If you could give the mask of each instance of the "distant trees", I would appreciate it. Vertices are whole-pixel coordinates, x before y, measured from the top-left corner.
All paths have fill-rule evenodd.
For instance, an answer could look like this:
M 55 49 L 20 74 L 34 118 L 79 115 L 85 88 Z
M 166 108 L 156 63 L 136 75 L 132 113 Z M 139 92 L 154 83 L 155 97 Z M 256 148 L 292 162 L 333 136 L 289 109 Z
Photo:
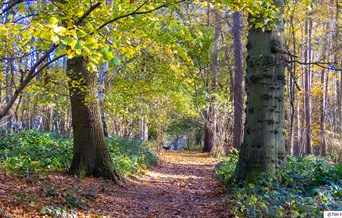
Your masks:
M 291 93 L 290 95 L 289 104 L 291 108 L 291 117 L 289 124 L 292 122 L 292 128 L 289 128 L 288 138 L 292 148 L 291 154 L 320 154 L 324 155 L 335 151 L 339 146 L 337 141 L 340 141 L 337 128 L 342 125 L 338 124 L 338 118 L 340 113 L 337 112 L 340 104 L 338 94 L 341 71 L 341 64 L 334 58 L 341 53 L 341 46 L 336 46 L 337 41 L 333 38 L 341 32 L 341 27 L 336 20 L 336 13 L 340 11 L 337 1 L 322 1 L 316 4 L 308 2 L 296 1 L 289 1 L 285 6 L 289 19 L 289 28 L 285 28 L 288 48 L 291 54 L 289 57 L 290 70 L 288 82 L 288 86 Z M 315 13 L 322 8 L 326 9 L 317 13 Z
M 10 131 L 12 126 L 32 128 L 36 117 L 41 119 L 40 129 L 75 136 L 75 152 L 71 172 L 80 176 L 95 175 L 116 178 L 104 141 L 104 135 L 116 134 L 123 137 L 135 137 L 141 139 L 156 139 L 159 150 L 164 140 L 169 125 L 180 119 L 196 121 L 196 137 L 196 144 L 204 143 L 203 151 L 216 155 L 223 155 L 233 146 L 239 148 L 242 144 L 238 171 L 241 178 L 248 177 L 252 171 L 274 171 L 281 168 L 284 161 L 283 146 L 286 142 L 286 152 L 296 154 L 335 154 L 341 139 L 341 46 L 339 38 L 341 34 L 340 4 L 337 0 L 312 3 L 305 1 L 288 1 L 282 6 L 278 0 L 226 2 L 201 1 L 201 5 L 186 1 L 164 1 L 159 4 L 152 1 L 134 1 L 112 5 L 110 0 L 103 2 L 83 1 L 8 1 L 0 3 L 0 75 L 0 108 L 1 128 Z M 243 71 L 243 8 L 249 11 L 246 84 L 247 94 L 247 119 L 242 143 L 242 120 L 244 112 Z M 284 15 L 289 25 L 284 26 L 280 19 Z M 283 37 L 283 28 L 288 42 L 285 47 Z M 288 69 L 286 78 L 283 67 Z M 289 89 L 282 89 L 285 82 Z M 328 10 L 318 10 L 319 6 Z

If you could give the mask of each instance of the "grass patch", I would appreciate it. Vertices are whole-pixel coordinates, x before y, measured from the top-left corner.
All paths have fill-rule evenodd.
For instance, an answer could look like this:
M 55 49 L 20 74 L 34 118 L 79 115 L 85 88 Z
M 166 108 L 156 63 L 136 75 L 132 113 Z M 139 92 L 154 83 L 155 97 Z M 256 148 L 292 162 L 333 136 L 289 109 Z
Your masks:
M 62 171 L 67 170 L 71 163 L 73 142 L 72 138 L 64 138 L 52 135 L 52 133 L 29 130 L 6 135 L 0 137 L 0 162 L 5 170 L 6 170 L 23 175 L 34 173 L 41 173 L 55 171 Z M 157 158 L 141 141 L 114 137 L 112 137 L 107 139 L 109 150 L 118 174 L 121 176 L 128 176 L 134 173 L 137 173 L 148 166 L 157 162 Z
M 232 176 L 238 159 L 238 154 L 228 155 L 226 160 L 218 164 L 216 168 L 216 178 L 225 183 L 229 199 L 229 206 L 232 215 L 236 215 L 240 217 L 323 217 L 323 211 L 331 210 L 342 211 L 342 164 L 331 165 L 324 160 L 313 156 L 299 157 L 289 156 L 287 162 L 287 170 L 279 173 L 276 177 L 272 177 L 265 175 L 259 177 L 254 184 L 236 184 Z

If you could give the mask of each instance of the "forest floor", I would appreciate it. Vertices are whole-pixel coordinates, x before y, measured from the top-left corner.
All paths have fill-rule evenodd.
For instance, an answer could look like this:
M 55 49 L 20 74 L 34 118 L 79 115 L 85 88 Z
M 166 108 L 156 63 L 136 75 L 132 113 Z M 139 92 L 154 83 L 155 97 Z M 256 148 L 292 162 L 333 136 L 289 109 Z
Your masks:
M 104 179 L 86 178 L 82 180 L 60 173 L 54 173 L 46 175 L 33 175 L 25 177 L 17 177 L 5 174 L 0 174 L 0 217 L 47 217 L 55 215 L 69 217 L 101 217 L 96 214 L 106 217 L 142 217 L 146 218 L 163 217 L 206 217 L 210 218 L 227 217 L 227 206 L 222 187 L 214 178 L 214 166 L 217 160 L 203 153 L 171 151 L 166 151 L 161 155 L 159 164 L 148 169 L 141 175 L 136 175 L 120 182 L 118 186 Z

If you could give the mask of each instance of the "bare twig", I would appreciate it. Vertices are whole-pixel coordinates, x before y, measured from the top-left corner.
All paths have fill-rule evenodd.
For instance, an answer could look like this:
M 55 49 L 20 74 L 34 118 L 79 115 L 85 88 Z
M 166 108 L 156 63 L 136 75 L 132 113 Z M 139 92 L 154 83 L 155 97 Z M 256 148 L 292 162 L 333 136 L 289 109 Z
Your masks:
M 16 5 L 24 1 L 25 0 L 16 0 L 10 3 L 9 4 L 6 8 L 3 9 L 0 15 L 1 16 L 4 14 Z
M 334 68 L 331 67 L 332 64 L 336 64 L 333 62 L 302 62 L 298 60 L 293 60 L 291 61 L 286 61 L 289 63 L 293 63 L 293 62 L 303 65 L 315 65 L 321 67 L 321 68 L 326 69 L 333 71 L 340 71 L 342 74 L 342 69 Z M 325 65 L 330 65 L 328 66 L 323 66 Z

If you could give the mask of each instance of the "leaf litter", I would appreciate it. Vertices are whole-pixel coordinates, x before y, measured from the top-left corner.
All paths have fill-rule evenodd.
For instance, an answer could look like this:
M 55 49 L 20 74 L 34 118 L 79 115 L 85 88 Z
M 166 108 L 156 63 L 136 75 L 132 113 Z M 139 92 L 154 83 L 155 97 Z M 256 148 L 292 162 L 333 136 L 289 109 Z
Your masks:
M 161 154 L 159 164 L 148 169 L 141 175 L 135 175 L 121 181 L 117 184 L 100 178 L 86 178 L 82 180 L 59 172 L 42 175 L 35 174 L 24 177 L 14 176 L 7 173 L 0 173 L 0 218 L 5 217 L 117 217 L 147 218 L 164 217 L 180 217 L 184 218 L 201 217 L 215 218 L 228 216 L 227 206 L 222 186 L 214 177 L 214 167 L 218 160 L 204 153 L 181 151 L 166 151 Z

